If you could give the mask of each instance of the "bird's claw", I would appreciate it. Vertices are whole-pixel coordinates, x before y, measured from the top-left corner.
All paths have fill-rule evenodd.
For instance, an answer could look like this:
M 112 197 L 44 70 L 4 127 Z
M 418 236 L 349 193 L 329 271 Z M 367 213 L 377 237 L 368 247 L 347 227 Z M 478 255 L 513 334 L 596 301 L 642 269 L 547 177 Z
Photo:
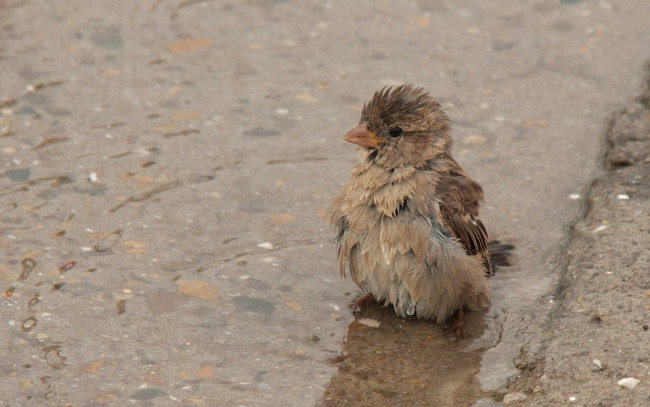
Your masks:
M 454 322 L 451 328 L 451 331 L 453 335 L 450 339 L 451 342 L 454 342 L 465 337 L 464 326 L 464 310 L 458 310 L 454 318 Z
M 351 308 L 353 313 L 357 313 L 361 311 L 365 306 L 375 301 L 374 297 L 369 292 L 358 299 L 352 304 L 351 303 Z

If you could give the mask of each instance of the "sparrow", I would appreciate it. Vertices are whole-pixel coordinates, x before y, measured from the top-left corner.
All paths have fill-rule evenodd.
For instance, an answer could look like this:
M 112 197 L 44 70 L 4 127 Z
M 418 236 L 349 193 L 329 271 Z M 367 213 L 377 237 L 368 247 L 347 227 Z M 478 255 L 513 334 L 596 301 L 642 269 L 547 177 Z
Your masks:
M 336 242 L 341 276 L 345 279 L 347 270 L 364 295 L 355 305 L 360 305 L 372 299 L 387 306 L 392 304 L 397 315 L 404 317 L 412 315 L 442 323 L 456 313 L 462 330 L 462 313 L 465 308 L 474 310 L 490 306 L 490 291 L 488 279 L 492 272 L 488 247 L 488 232 L 479 217 L 479 205 L 484 199 L 482 187 L 468 176 L 451 155 L 450 121 L 440 104 L 421 88 L 410 84 L 395 87 L 386 87 L 376 92 L 370 101 L 364 104 L 359 124 L 345 135 L 344 140 L 357 145 L 362 160 L 353 168 L 351 178 L 329 207 L 330 222 L 338 231 Z

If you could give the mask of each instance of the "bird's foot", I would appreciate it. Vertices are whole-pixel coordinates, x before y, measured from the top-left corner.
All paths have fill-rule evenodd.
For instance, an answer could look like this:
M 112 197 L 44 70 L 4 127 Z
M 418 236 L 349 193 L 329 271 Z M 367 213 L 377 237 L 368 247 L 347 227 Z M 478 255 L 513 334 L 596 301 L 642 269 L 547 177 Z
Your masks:
M 456 312 L 454 317 L 454 321 L 451 330 L 453 337 L 449 340 L 454 342 L 465 337 L 464 326 L 464 311 L 461 309 Z
M 372 294 L 371 293 L 367 293 L 359 298 L 352 304 L 351 303 L 351 308 L 353 313 L 357 313 L 361 311 L 363 307 L 364 307 L 375 302 L 375 300 Z

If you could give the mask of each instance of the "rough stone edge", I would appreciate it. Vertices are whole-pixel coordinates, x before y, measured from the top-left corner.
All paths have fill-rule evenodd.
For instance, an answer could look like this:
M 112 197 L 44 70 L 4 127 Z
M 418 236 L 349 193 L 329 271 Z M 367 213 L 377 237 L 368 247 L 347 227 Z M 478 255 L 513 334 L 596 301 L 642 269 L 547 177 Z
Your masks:
M 636 134 L 626 139 L 619 139 L 609 136 L 620 126 L 628 129 L 636 115 L 641 111 L 641 114 L 650 115 L 650 61 L 646 63 L 646 79 L 643 85 L 643 88 L 639 95 L 630 100 L 623 109 L 612 114 L 606 125 L 601 151 L 599 155 L 599 161 L 603 169 L 610 171 L 623 168 L 630 166 L 636 166 L 650 163 L 650 157 L 646 156 L 643 162 L 638 160 L 644 155 L 650 152 L 650 129 L 644 129 L 649 132 L 645 134 L 639 134 L 639 129 L 634 129 Z M 628 142 L 633 143 L 637 143 L 632 147 L 626 148 Z M 636 149 L 630 152 L 630 148 Z
M 565 236 L 561 241 L 555 253 L 555 272 L 558 277 L 558 281 L 554 289 L 524 311 L 522 331 L 530 333 L 524 338 L 516 356 L 513 361 L 520 374 L 511 378 L 501 391 L 501 395 L 516 394 L 524 394 L 528 400 L 524 399 L 515 401 L 512 405 L 526 405 L 534 399 L 536 391 L 534 384 L 539 382 L 545 371 L 545 352 L 549 344 L 554 340 L 553 323 L 561 311 L 568 286 L 566 277 L 566 273 L 571 263 L 571 257 L 567 250 L 577 237 L 576 226 L 586 220 L 591 210 L 591 194 L 593 186 L 599 181 L 609 176 L 613 172 L 626 167 L 624 166 L 611 166 L 607 161 L 607 154 L 614 146 L 608 135 L 613 130 L 616 119 L 621 117 L 629 111 L 631 104 L 642 104 L 650 111 L 650 60 L 645 63 L 645 74 L 642 89 L 639 94 L 626 103 L 624 107 L 616 111 L 606 120 L 604 130 L 601 137 L 602 145 L 598 158 L 599 165 L 605 172 L 588 181 L 582 189 L 579 202 L 580 206 L 578 214 L 565 228 Z M 642 165 L 646 163 L 634 163 L 629 166 Z

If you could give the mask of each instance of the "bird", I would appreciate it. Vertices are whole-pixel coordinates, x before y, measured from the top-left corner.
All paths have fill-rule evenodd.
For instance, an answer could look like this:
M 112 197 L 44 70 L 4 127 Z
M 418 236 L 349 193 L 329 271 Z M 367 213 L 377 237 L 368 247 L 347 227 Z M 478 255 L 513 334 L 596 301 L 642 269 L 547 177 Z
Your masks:
M 346 271 L 362 292 L 362 296 L 352 307 L 357 310 L 369 301 L 392 305 L 397 316 L 431 319 L 442 325 L 455 314 L 454 332 L 462 333 L 462 312 L 467 309 L 476 310 L 488 307 L 491 301 L 488 277 L 492 274 L 487 231 L 479 216 L 479 207 L 484 199 L 483 189 L 475 180 L 471 179 L 453 157 L 450 120 L 439 103 L 422 88 L 410 83 L 394 87 L 385 87 L 375 93 L 363 107 L 359 124 L 345 135 L 344 140 L 356 144 L 361 157 L 348 182 L 332 202 L 328 211 L 330 222 L 337 230 L 336 244 L 341 276 L 346 277 Z

